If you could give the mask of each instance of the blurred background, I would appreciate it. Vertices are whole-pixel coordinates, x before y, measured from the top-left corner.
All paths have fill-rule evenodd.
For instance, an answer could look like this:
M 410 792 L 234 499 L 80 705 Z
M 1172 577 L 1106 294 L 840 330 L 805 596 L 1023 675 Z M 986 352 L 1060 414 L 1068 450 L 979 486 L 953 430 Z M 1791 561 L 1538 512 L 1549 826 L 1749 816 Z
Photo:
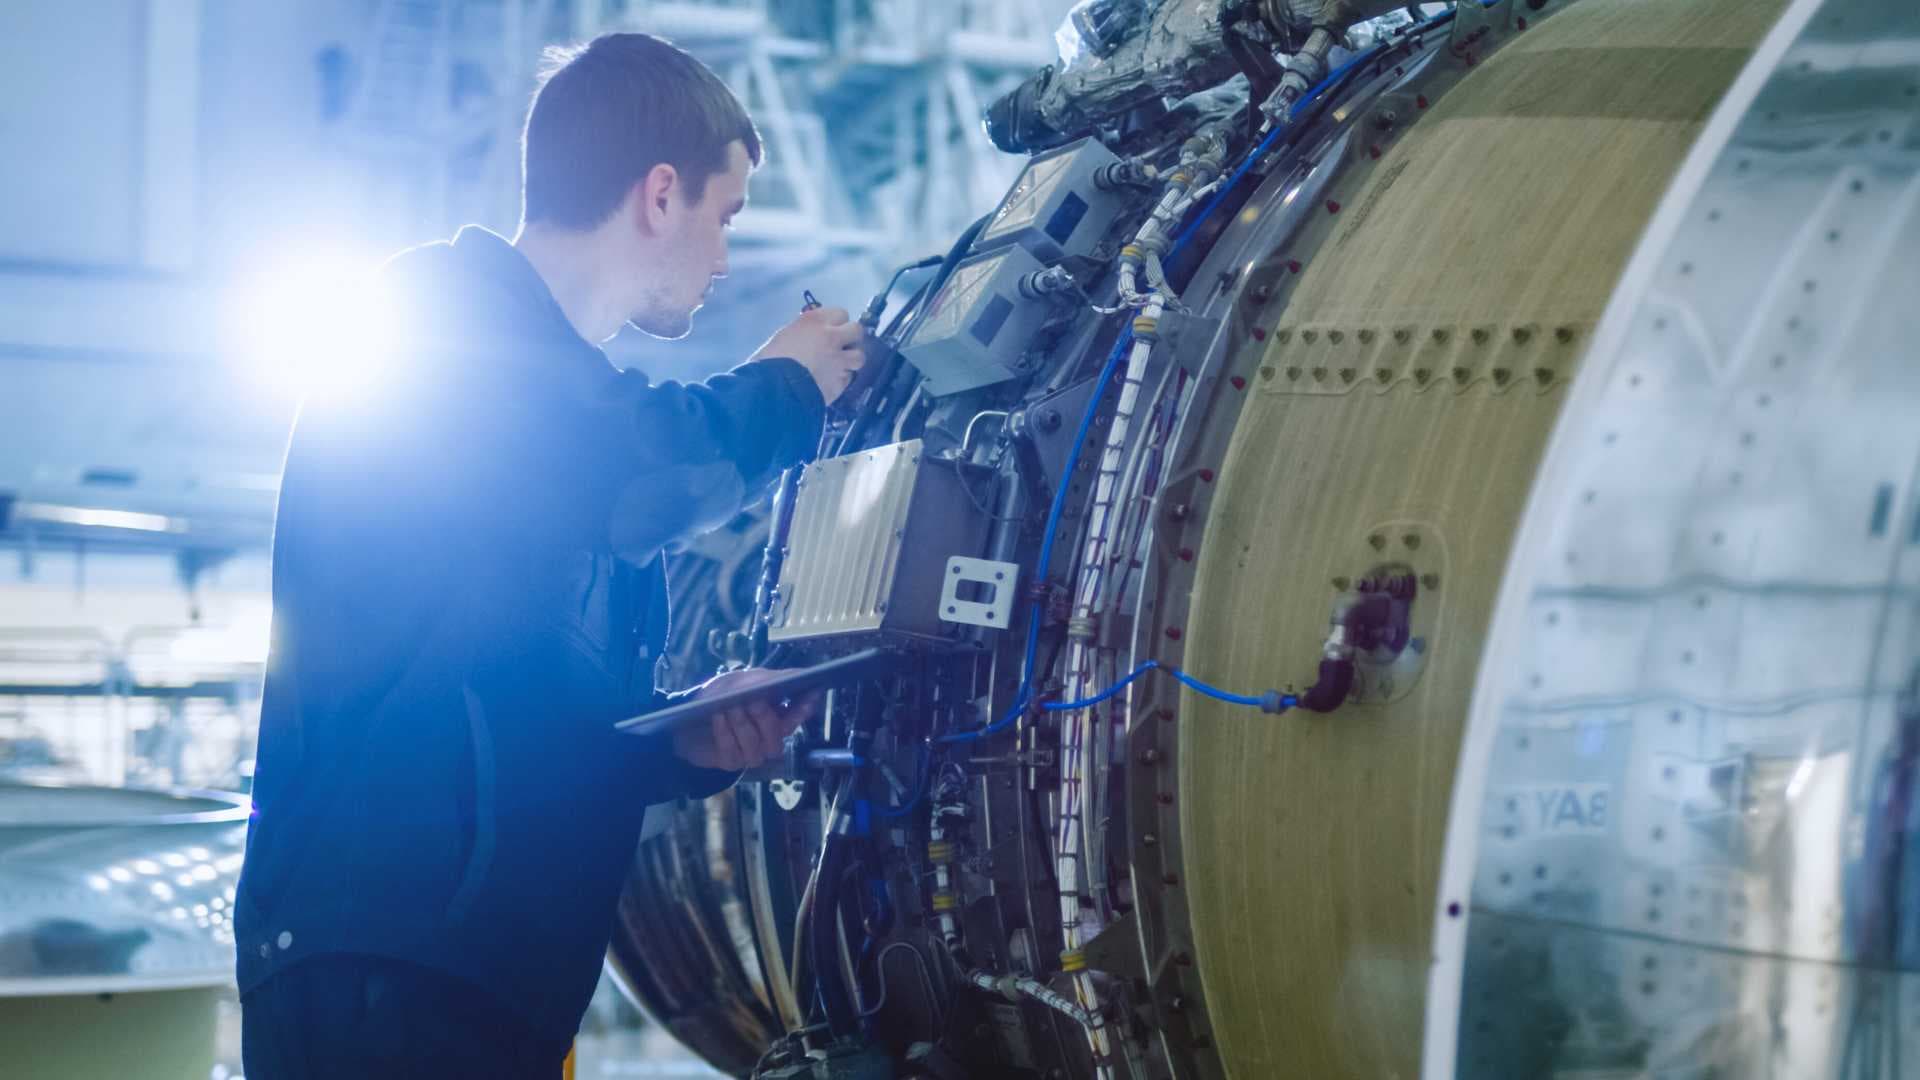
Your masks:
M 693 378 L 732 365 L 798 310 L 803 290 L 857 310 L 896 264 L 937 251 L 1004 192 L 1019 162 L 992 149 L 978 123 L 983 106 L 1051 57 L 1062 0 L 101 0 L 0 4 L 0 140 L 8 164 L 0 174 L 0 779 L 248 790 L 261 677 L 269 648 L 268 543 L 284 442 L 303 390 L 351 368 L 350 321 L 308 314 L 351 305 L 359 280 L 389 254 L 476 222 L 511 236 L 518 218 L 518 135 L 544 48 L 616 30 L 648 30 L 686 47 L 720 72 L 753 111 L 769 150 L 734 236 L 733 270 L 684 342 L 660 343 L 628 330 L 607 349 L 615 362 L 663 378 Z M 599 1042 L 583 1046 L 582 1075 L 703 1075 L 695 1064 L 668 1061 L 625 1003 L 603 994 L 588 1022 Z

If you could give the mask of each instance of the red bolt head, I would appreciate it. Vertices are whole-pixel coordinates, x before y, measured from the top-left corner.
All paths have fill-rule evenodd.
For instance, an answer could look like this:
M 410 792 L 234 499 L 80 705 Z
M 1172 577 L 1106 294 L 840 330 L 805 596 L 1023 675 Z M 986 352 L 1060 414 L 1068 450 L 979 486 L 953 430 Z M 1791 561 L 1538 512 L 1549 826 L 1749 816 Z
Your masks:
M 1230 384 L 1237 390 L 1244 390 L 1247 381 L 1241 376 L 1236 375 L 1230 377 Z
M 1165 885 L 1174 886 L 1179 882 L 1178 874 L 1171 872 L 1164 874 L 1162 880 Z
M 1416 108 L 1424 109 L 1428 107 L 1428 99 L 1423 95 L 1418 95 L 1416 98 Z
M 1382 156 L 1378 146 L 1369 146 L 1369 157 L 1376 160 Z
M 1287 266 L 1290 272 L 1297 274 L 1301 272 L 1302 264 L 1299 260 L 1289 260 Z
M 1166 637 L 1171 640 L 1180 640 L 1182 636 L 1182 632 L 1179 627 L 1169 626 L 1164 631 Z
M 1528 20 L 1524 17 L 1519 17 L 1517 20 L 1517 29 L 1523 31 L 1528 28 Z
M 1204 468 L 1199 471 L 1198 475 L 1202 482 L 1211 483 L 1215 478 L 1215 474 L 1213 470 Z
M 1194 557 L 1194 551 L 1190 548 L 1181 548 L 1178 553 L 1178 557 L 1183 561 L 1191 562 Z
M 1251 329 L 1251 336 L 1257 341 L 1264 341 L 1267 335 L 1265 329 L 1257 326 Z
M 1329 213 L 1337 214 L 1341 207 L 1339 202 L 1329 199 L 1326 203 L 1326 207 Z

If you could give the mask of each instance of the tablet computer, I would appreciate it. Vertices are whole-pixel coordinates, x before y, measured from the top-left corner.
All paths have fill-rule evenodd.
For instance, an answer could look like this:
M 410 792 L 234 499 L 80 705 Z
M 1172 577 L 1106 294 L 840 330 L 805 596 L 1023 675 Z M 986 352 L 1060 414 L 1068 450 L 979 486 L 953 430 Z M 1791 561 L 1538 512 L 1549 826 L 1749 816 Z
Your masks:
M 889 665 L 891 658 L 886 649 L 870 648 L 810 667 L 781 670 L 780 678 L 745 689 L 687 700 L 619 723 L 615 727 L 624 734 L 655 735 L 673 732 L 683 726 L 709 717 L 715 712 L 767 698 L 794 699 L 812 691 L 839 686 L 869 674 L 878 673 Z

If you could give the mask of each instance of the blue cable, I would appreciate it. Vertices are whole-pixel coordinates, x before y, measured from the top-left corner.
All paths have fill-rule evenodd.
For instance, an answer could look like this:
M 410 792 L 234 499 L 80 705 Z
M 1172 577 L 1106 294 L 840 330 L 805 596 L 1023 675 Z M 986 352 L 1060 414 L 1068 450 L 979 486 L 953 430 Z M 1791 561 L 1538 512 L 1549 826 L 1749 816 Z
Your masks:
M 1035 571 L 1035 581 L 1045 581 L 1068 490 L 1064 477 L 1072 475 L 1106 390 L 1134 337 L 1129 319 L 1116 341 L 1097 379 L 1061 474 L 1063 479 L 1051 502 Z M 983 728 L 938 736 L 940 743 L 975 741 L 1003 730 L 1015 723 L 1031 701 L 1031 681 L 1036 658 L 1041 609 L 1037 600 L 1031 608 L 1019 690 L 1007 714 Z M 1171 260 L 1279 136 L 1292 128 L 1280 125 L 1267 134 L 1174 241 L 1166 256 Z M 1314 86 L 1290 108 L 1290 118 L 1387 46 L 1381 42 L 1347 61 Z M 1234 695 L 1215 689 L 1172 668 L 1174 676 L 1201 693 L 1235 703 L 1265 706 L 1268 699 Z M 1149 669 L 1144 666 L 1089 702 L 1103 700 Z M 1451 17 L 1449 11 L 1418 28 L 1423 31 Z M 1046 703 L 1044 709 L 1079 707 L 1067 703 Z M 1290 694 L 1281 696 L 1289 708 L 1294 703 Z M 1159 666 L 1153 660 L 1144 665 Z
M 1174 667 L 1163 665 L 1157 660 L 1149 659 L 1142 662 L 1129 674 L 1093 696 L 1073 701 L 1043 703 L 1041 709 L 1049 711 L 1066 711 L 1087 708 L 1105 701 L 1117 695 L 1133 682 L 1153 670 L 1163 670 L 1182 683 L 1199 693 L 1229 703 L 1257 707 L 1271 713 L 1281 713 L 1298 705 L 1298 696 L 1271 691 L 1263 695 L 1242 695 L 1219 689 Z

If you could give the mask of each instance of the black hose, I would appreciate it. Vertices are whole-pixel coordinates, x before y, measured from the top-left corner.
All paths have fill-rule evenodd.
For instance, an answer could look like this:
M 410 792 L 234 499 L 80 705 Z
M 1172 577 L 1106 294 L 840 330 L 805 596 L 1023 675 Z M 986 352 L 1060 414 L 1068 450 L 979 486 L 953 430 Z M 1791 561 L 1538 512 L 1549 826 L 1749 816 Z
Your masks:
M 860 449 L 859 440 L 873 419 L 886 416 L 890 409 L 897 408 L 905 392 L 918 377 L 891 346 L 909 338 L 927 309 L 925 304 L 936 297 L 993 215 L 982 216 L 965 229 L 939 262 L 939 268 L 894 317 L 878 338 L 890 348 L 886 366 L 870 384 L 871 389 L 854 414 L 833 451 L 836 456 Z
M 892 292 L 903 275 L 912 271 L 940 265 L 945 257 L 938 255 L 933 255 L 914 262 L 902 265 L 895 270 L 884 288 L 872 298 L 858 322 L 870 332 L 878 325 L 878 321 Z M 897 315 L 893 323 L 899 322 Z
M 993 216 L 991 212 L 976 220 L 963 231 L 941 261 L 938 270 L 925 288 L 925 296 L 929 299 L 936 297 L 959 263 L 968 253 L 974 241 Z M 902 334 L 901 340 L 905 340 L 917 326 L 925 311 L 923 307 Z
M 851 1036 L 859 1032 L 859 1015 L 853 1005 L 839 967 L 841 911 L 839 902 L 840 878 L 846 864 L 849 838 L 836 832 L 828 835 L 819 858 L 817 891 L 808 925 L 809 965 L 829 1027 L 835 1036 Z

